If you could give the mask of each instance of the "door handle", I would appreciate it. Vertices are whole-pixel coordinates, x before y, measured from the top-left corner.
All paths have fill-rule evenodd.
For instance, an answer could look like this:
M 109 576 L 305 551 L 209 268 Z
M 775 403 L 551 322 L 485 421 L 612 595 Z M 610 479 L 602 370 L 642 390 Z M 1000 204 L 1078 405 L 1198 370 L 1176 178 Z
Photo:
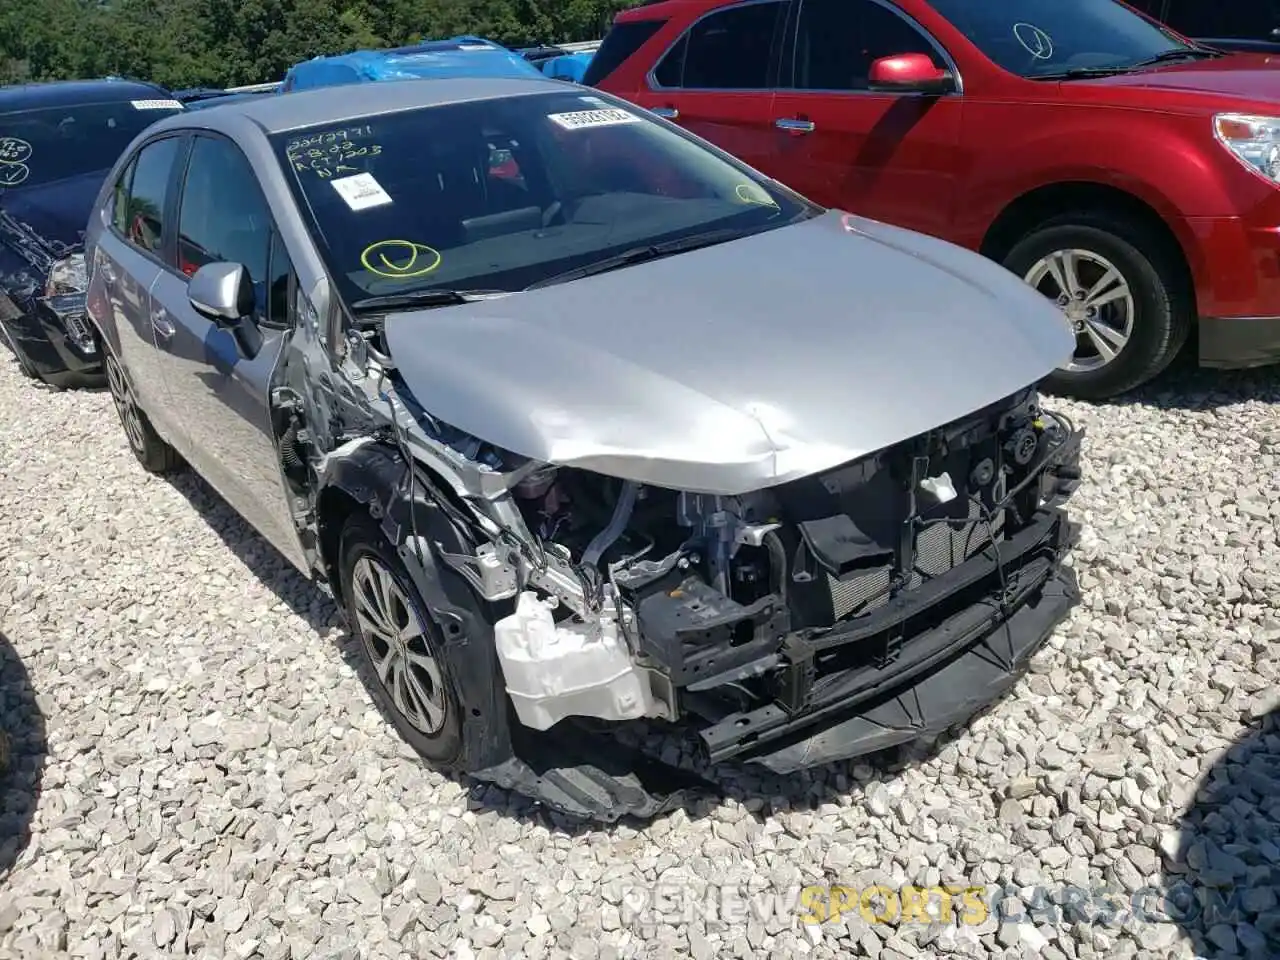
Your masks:
M 163 340 L 168 340 L 175 334 L 176 330 L 175 326 L 166 319 L 162 313 L 152 313 L 151 318 L 151 322 L 156 336 Z
M 650 111 L 657 116 L 672 120 L 679 118 L 679 109 L 669 106 L 655 107 Z
M 1271 37 L 1276 39 L 1280 39 L 1280 26 L 1271 31 Z
M 775 121 L 775 126 L 779 129 L 795 133 L 808 133 L 815 131 L 815 125 L 812 121 L 790 118 L 780 118 Z

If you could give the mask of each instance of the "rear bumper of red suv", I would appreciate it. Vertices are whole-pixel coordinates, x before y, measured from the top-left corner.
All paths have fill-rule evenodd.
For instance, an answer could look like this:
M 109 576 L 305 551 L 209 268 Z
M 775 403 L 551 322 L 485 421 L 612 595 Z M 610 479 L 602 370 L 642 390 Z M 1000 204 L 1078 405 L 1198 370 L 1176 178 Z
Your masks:
M 1280 222 L 1257 222 L 1250 218 L 1189 218 L 1186 222 L 1199 250 L 1194 267 L 1199 323 L 1199 361 L 1202 366 L 1221 368 L 1246 368 L 1280 362 Z

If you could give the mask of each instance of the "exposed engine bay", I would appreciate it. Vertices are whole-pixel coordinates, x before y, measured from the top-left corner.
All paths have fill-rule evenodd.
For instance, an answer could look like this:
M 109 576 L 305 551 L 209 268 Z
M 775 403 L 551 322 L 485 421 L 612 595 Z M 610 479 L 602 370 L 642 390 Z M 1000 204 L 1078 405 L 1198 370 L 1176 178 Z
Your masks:
M 1067 546 L 1067 524 L 1053 507 L 1075 489 L 1080 436 L 1065 417 L 1041 410 L 1035 390 L 1029 388 L 972 415 L 830 471 L 745 496 L 727 497 L 681 492 L 515 458 L 413 410 L 415 421 L 444 449 L 484 468 L 489 494 L 468 500 L 489 537 L 474 558 L 446 557 L 488 601 L 516 600 L 515 610 L 496 624 L 495 635 L 508 693 L 523 724 L 544 731 L 569 716 L 621 721 L 643 718 L 694 722 L 712 761 L 755 752 L 829 704 L 849 705 L 849 693 L 912 674 L 912 644 L 966 611 L 981 609 L 983 626 L 1044 582 Z M 923 671 L 942 655 L 932 648 L 916 667 Z M 949 644 L 952 653 L 972 631 Z

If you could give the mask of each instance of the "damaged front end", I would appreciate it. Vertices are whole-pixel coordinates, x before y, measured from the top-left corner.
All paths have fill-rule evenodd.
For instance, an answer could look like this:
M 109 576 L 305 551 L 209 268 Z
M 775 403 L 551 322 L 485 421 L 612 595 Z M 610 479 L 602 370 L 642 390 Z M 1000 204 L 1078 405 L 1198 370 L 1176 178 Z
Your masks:
M 516 614 L 498 623 L 498 643 L 509 693 L 523 722 L 541 728 L 565 715 L 588 715 L 614 720 L 660 717 L 693 725 L 709 761 L 755 761 L 779 773 L 865 754 L 942 730 L 967 718 L 1011 684 L 1076 598 L 1074 579 L 1062 563 L 1073 529 L 1059 507 L 1078 482 L 1080 436 L 1064 418 L 1041 410 L 1030 390 L 978 413 L 837 469 L 744 497 L 722 497 L 673 492 L 545 467 L 512 489 L 515 499 L 542 547 L 581 577 L 585 586 L 581 596 L 531 569 L 523 589 L 548 593 L 566 607 L 562 627 L 526 591 Z
M 32 228 L 0 211 L 0 241 L 4 271 L 0 279 L 0 327 L 23 368 L 33 376 L 58 387 L 103 385 L 105 378 L 98 341 L 86 309 L 87 273 L 82 246 L 58 243 L 39 236 Z
M 609 745 L 593 739 L 617 725 L 644 719 L 694 739 L 705 762 L 754 762 L 780 774 L 869 753 L 935 734 L 964 721 L 1008 689 L 1078 598 L 1073 572 L 1063 562 L 1075 533 L 1061 506 L 1078 484 L 1081 435 L 1064 416 L 1043 410 L 1031 386 L 970 415 L 840 466 L 745 495 L 723 496 L 673 490 L 517 456 L 440 422 L 419 406 L 387 357 L 353 340 L 365 392 L 398 423 L 387 438 L 416 465 L 422 496 L 448 506 L 451 528 L 467 532 L 446 549 L 443 539 L 400 523 L 397 536 L 461 576 L 491 616 L 497 676 L 510 704 L 512 756 L 466 771 L 569 813 L 607 820 L 630 814 L 650 816 L 678 802 L 622 771 L 608 772 Z M 561 731 L 563 747 L 546 746 Z

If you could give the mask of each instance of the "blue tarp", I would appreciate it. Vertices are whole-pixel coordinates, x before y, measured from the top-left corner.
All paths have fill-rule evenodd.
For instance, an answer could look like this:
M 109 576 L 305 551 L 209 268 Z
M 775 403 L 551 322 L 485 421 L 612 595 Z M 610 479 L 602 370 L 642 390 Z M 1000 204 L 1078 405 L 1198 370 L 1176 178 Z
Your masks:
M 404 79 L 428 79 L 458 77 L 534 77 L 545 76 L 536 67 L 515 53 L 490 41 L 472 36 L 460 36 L 445 40 L 434 40 L 411 46 L 386 50 L 365 50 L 329 57 L 318 57 L 295 65 L 286 73 L 281 92 L 345 84 Z
M 572 53 L 554 57 L 544 61 L 539 65 L 542 72 L 548 77 L 580 83 L 584 74 L 594 55 L 593 53 Z

